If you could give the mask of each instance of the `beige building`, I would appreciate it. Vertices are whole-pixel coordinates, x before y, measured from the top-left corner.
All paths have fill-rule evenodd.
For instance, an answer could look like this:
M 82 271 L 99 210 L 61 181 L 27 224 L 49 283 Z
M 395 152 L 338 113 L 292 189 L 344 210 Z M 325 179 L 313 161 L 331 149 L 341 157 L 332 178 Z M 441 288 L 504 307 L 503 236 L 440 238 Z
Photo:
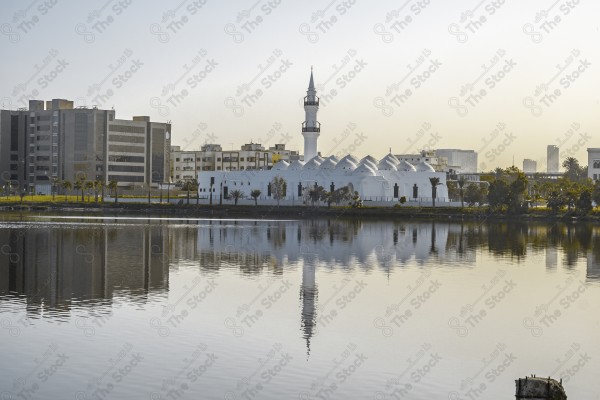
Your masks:
M 230 171 L 261 170 L 270 169 L 279 159 L 289 162 L 302 159 L 298 152 L 286 149 L 284 144 L 277 144 L 266 149 L 259 143 L 244 144 L 239 150 L 224 151 L 219 144 L 204 144 L 199 151 L 186 151 L 177 146 L 171 146 L 171 174 L 172 182 L 185 181 L 196 179 L 198 171 Z

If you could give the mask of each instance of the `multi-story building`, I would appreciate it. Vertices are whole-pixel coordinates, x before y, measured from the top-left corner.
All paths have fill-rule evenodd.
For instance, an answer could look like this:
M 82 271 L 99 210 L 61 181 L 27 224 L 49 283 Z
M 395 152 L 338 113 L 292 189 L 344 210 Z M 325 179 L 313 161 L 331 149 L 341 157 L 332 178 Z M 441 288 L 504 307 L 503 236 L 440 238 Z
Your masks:
M 150 122 L 149 117 L 135 117 L 131 120 L 115 119 L 115 110 L 101 110 L 96 108 L 74 107 L 72 101 L 55 98 L 51 101 L 30 100 L 28 110 L 0 110 L 0 186 L 9 182 L 20 190 L 50 193 L 54 183 L 65 180 L 75 181 L 79 179 L 109 181 L 116 180 L 120 186 L 142 185 L 155 186 L 168 180 L 170 160 L 170 124 Z
M 530 159 L 524 159 L 523 162 L 523 172 L 526 173 L 533 174 L 537 172 L 537 161 Z
M 445 158 L 448 169 L 458 173 L 477 173 L 478 154 L 473 150 L 451 149 L 438 149 L 434 151 L 436 156 L 441 159 Z
M 412 164 L 417 164 L 421 162 L 425 162 L 433 167 L 435 171 L 442 172 L 448 172 L 448 163 L 446 157 L 439 157 L 436 155 L 436 151 L 430 150 L 424 150 L 419 153 L 411 154 L 396 154 L 395 157 L 400 161 L 404 161 L 408 162 Z
M 600 180 L 600 148 L 587 148 L 588 156 L 588 178 L 592 179 L 596 181 Z
M 550 173 L 555 174 L 559 172 L 559 150 L 558 146 L 554 145 L 547 145 L 547 172 Z
M 171 161 L 172 165 L 171 174 L 172 182 L 185 181 L 195 179 L 198 171 L 236 171 L 269 169 L 280 160 L 290 162 L 301 159 L 298 151 L 287 150 L 284 144 L 277 144 L 266 149 L 260 144 L 256 143 L 245 144 L 238 150 L 224 151 L 219 144 L 204 144 L 199 151 L 184 151 L 178 146 L 171 146 Z

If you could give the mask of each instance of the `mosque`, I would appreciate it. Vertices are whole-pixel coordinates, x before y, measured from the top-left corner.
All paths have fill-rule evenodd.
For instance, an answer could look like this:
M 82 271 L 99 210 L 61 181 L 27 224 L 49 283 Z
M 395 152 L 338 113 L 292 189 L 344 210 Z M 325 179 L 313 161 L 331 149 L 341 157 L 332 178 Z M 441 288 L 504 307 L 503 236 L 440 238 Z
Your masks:
M 405 161 L 400 161 L 390 152 L 379 160 L 369 155 L 360 160 L 349 154 L 340 159 L 334 155 L 325 158 L 318 152 L 318 141 L 322 127 L 317 118 L 319 103 L 311 69 L 310 79 L 307 94 L 304 98 L 305 120 L 302 124 L 302 134 L 304 138 L 304 161 L 297 160 L 290 163 L 282 160 L 267 170 L 215 171 L 202 171 L 198 173 L 199 197 L 206 202 L 221 201 L 228 198 L 232 190 L 241 190 L 249 200 L 251 191 L 257 189 L 261 191 L 260 198 L 263 204 L 273 201 L 271 183 L 275 177 L 282 177 L 286 183 L 285 197 L 281 201 L 281 205 L 301 204 L 306 199 L 307 189 L 316 185 L 331 191 L 346 186 L 353 192 L 357 192 L 363 202 L 367 201 L 374 205 L 394 205 L 404 196 L 408 202 L 431 202 L 432 192 L 431 178 L 438 177 L 440 183 L 437 187 L 436 201 L 441 202 L 447 201 L 448 197 L 445 172 L 435 172 L 434 167 L 423 161 L 415 165 Z

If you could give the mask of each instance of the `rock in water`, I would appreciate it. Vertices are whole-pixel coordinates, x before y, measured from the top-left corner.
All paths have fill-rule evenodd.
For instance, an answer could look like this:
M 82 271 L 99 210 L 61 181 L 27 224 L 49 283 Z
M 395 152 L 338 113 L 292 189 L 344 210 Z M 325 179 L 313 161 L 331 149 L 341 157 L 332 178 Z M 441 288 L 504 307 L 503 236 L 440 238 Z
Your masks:
M 531 377 L 527 377 L 523 379 L 520 378 L 515 381 L 516 385 L 516 394 L 515 396 L 517 400 L 566 400 L 567 396 L 562 385 L 562 380 L 559 382 L 549 377 L 545 378 L 536 377 L 533 374 Z

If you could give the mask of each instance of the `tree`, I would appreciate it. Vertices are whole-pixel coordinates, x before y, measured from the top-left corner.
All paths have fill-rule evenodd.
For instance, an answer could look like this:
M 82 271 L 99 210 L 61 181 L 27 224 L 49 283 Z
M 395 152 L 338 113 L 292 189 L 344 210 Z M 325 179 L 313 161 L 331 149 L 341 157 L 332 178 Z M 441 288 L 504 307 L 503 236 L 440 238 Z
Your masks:
M 588 214 L 592 209 L 592 194 L 589 189 L 582 190 L 578 199 L 575 205 L 577 210 L 580 215 L 584 216 Z
M 102 190 L 103 192 L 104 185 L 103 181 L 99 179 L 97 179 L 93 182 L 93 186 L 95 197 L 95 203 L 98 203 L 98 200 L 99 194 Z
M 352 194 L 351 199 L 351 201 L 350 206 L 353 208 L 361 208 L 363 205 L 362 201 L 360 198 L 358 191 L 356 191 Z
M 65 201 L 69 202 L 68 201 L 68 196 L 67 198 L 68 191 L 71 191 L 73 187 L 72 183 L 68 180 L 63 180 L 61 183 L 61 185 L 65 192 Z
M 464 207 L 464 187 L 467 182 L 467 179 L 463 176 L 461 176 L 458 180 L 457 182 L 459 189 L 460 198 L 461 202 L 461 207 L 465 208 Z
M 118 182 L 115 180 L 110 180 L 108 183 L 107 188 L 108 188 L 110 192 L 114 193 L 115 197 L 114 203 L 115 202 L 116 204 L 118 200 L 118 194 L 117 190 L 118 186 Z
M 345 202 L 349 202 L 353 200 L 352 199 L 353 195 L 348 186 L 344 186 L 334 190 L 331 194 L 331 196 L 330 201 L 338 205 Z
M 547 207 L 551 209 L 552 213 L 556 214 L 566 203 L 565 199 L 561 192 L 557 190 L 552 190 L 554 191 L 549 192 L 547 196 Z
M 81 190 L 81 201 L 83 202 L 85 201 L 84 196 L 85 179 L 86 178 L 82 177 L 75 182 L 74 187 L 77 191 Z
M 94 181 L 86 181 L 84 185 L 86 190 L 87 190 L 88 196 L 88 203 L 90 200 L 90 191 L 94 189 Z M 83 201 L 83 198 L 82 199 Z
M 524 174 L 515 167 L 509 167 L 505 171 L 500 168 L 496 169 L 495 175 L 490 182 L 488 192 L 488 202 L 492 210 L 500 210 L 504 209 L 512 213 L 521 213 L 525 211 L 528 203 L 525 198 L 528 182 Z M 503 171 L 501 175 L 498 171 Z
M 432 195 L 433 207 L 435 207 L 435 200 L 437 196 L 437 186 L 443 184 L 440 182 L 440 178 L 436 177 L 431 177 L 429 178 L 432 188 Z
M 285 198 L 287 189 L 287 184 L 283 177 L 279 176 L 275 176 L 271 182 L 271 188 L 272 196 L 277 202 L 278 207 L 281 199 Z
M 189 204 L 190 198 L 190 192 L 194 190 L 197 194 L 198 187 L 198 183 L 196 178 L 193 179 L 189 180 L 187 180 L 181 184 L 182 190 L 186 190 L 187 192 L 187 204 Z
M 579 164 L 578 160 L 573 157 L 568 157 L 563 161 L 562 166 L 565 170 L 564 177 L 571 181 L 579 181 L 582 176 L 583 168 Z
M 255 202 L 255 206 L 257 206 L 257 200 L 260 196 L 262 192 L 258 189 L 253 189 L 250 194 L 252 198 L 253 198 Z
M 474 183 L 471 183 L 466 187 L 464 197 L 464 201 L 466 201 L 469 206 L 473 206 L 477 204 L 481 205 L 485 202 L 486 194 L 486 190 L 484 186 L 480 186 Z
M 309 188 L 308 193 L 309 198 L 311 202 L 312 207 L 313 206 L 318 202 L 322 200 L 328 201 L 327 200 L 328 196 L 323 186 L 322 186 L 315 184 L 315 185 Z
M 56 177 L 52 177 L 51 181 L 52 201 L 56 200 L 55 199 L 55 194 L 59 183 L 59 179 Z
M 243 191 L 237 189 L 232 191 L 229 194 L 232 199 L 233 197 L 234 203 L 236 206 L 237 204 L 239 199 L 244 197 L 245 195 Z
M 599 205 L 600 207 L 600 181 L 596 181 L 592 192 L 592 199 L 595 203 L 597 208 Z
M 406 203 L 407 201 L 407 200 L 406 196 L 401 196 L 399 199 L 399 203 L 402 205 Z

